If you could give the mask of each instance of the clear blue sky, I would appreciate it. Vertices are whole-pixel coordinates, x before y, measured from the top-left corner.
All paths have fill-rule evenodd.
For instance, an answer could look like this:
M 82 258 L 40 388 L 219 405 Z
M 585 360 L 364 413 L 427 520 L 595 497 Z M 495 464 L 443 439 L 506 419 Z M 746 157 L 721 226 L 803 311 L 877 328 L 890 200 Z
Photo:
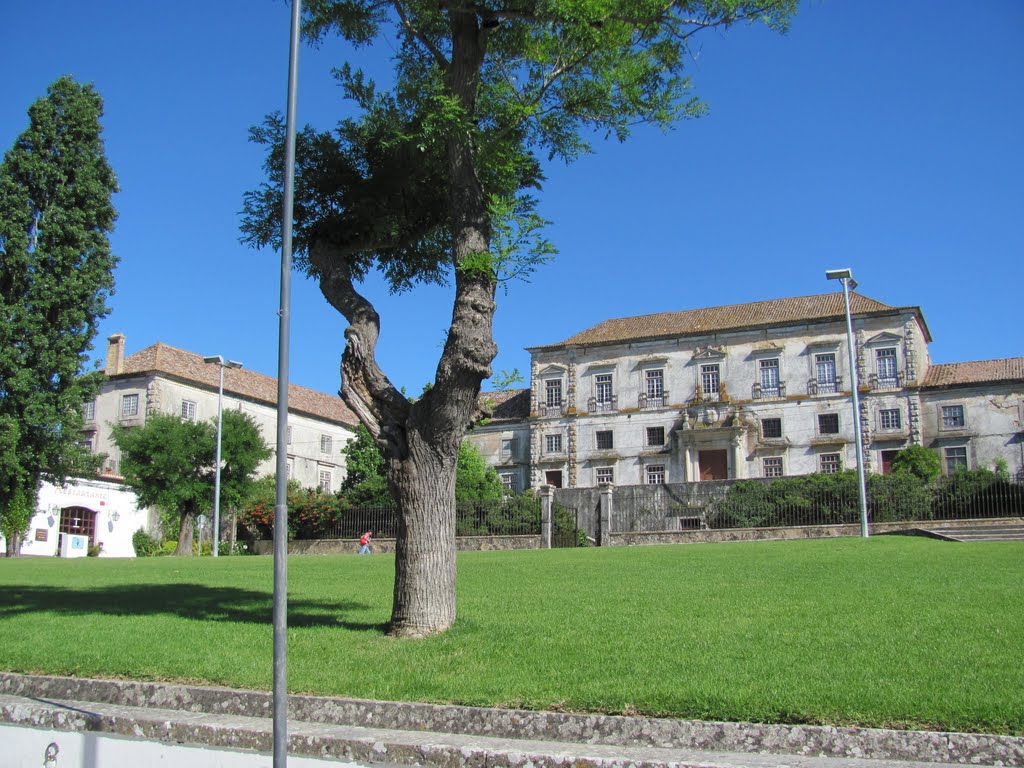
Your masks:
M 560 256 L 498 299 L 496 369 L 529 369 L 527 346 L 552 343 L 610 317 L 828 292 L 824 269 L 851 266 L 863 293 L 888 304 L 921 306 L 933 334 L 932 360 L 946 362 L 1024 355 L 1021 329 L 1024 257 L 1024 3 L 1019 0 L 807 0 L 785 37 L 761 28 L 738 28 L 700 40 L 692 70 L 696 92 L 710 104 L 711 114 L 666 134 L 641 128 L 627 144 L 598 143 L 596 154 L 570 167 L 552 166 L 542 200 Z M 261 181 L 261 148 L 247 143 L 247 128 L 285 103 L 289 4 L 280 0 L 184 0 L 177 2 L 38 0 L 4 4 L 0 19 L 6 32 L 0 52 L 0 147 L 5 151 L 27 124 L 26 109 L 61 74 L 94 83 L 106 101 L 105 144 L 123 191 L 114 199 L 121 218 L 111 241 L 121 259 L 111 313 L 101 326 L 96 356 L 111 332 L 127 333 L 129 353 L 159 341 L 203 354 L 223 354 L 265 374 L 276 375 L 279 256 L 238 244 L 241 195 Z M 394 382 L 416 394 L 433 373 L 450 312 L 449 291 L 433 288 L 391 299 L 372 289 L 384 322 L 378 357 Z M 297 274 L 293 282 L 292 382 L 335 393 L 345 324 L 307 279 Z M 327 129 L 344 107 L 328 71 L 352 53 L 336 41 L 300 56 L 299 120 Z M 379 63 L 389 52 L 380 45 L 369 54 Z

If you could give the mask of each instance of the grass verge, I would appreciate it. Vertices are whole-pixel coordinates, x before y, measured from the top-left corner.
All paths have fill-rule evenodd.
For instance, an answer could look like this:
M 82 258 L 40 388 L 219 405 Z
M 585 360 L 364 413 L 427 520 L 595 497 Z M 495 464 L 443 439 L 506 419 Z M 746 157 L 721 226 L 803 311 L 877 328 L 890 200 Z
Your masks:
M 393 557 L 292 557 L 289 561 L 289 686 L 292 691 L 384 699 L 661 715 L 703 719 L 923 728 L 1024 734 L 1024 545 L 1012 543 L 953 544 L 914 538 L 880 538 L 606 549 L 460 553 L 459 559 L 459 620 L 443 635 L 417 642 L 385 636 L 393 582 Z M 208 559 L 0 559 L 0 668 L 22 672 L 204 682 L 269 690 L 272 679 L 272 560 L 266 557 Z

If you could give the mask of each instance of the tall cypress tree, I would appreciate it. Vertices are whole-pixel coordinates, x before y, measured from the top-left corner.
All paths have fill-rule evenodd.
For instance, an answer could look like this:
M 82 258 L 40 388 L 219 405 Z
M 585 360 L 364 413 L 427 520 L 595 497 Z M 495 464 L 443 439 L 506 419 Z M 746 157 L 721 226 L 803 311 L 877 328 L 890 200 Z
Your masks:
M 0 531 L 6 538 L 8 555 L 17 554 L 28 527 L 42 479 L 61 481 L 69 475 L 95 469 L 98 461 L 79 446 L 83 403 L 95 395 L 101 374 L 82 374 L 99 320 L 108 313 L 107 299 L 113 292 L 115 259 L 108 239 L 117 215 L 110 199 L 117 190 L 116 177 L 106 159 L 101 133 L 102 100 L 91 85 L 80 85 L 67 76 L 50 85 L 47 95 L 29 108 L 29 125 L 0 163 Z

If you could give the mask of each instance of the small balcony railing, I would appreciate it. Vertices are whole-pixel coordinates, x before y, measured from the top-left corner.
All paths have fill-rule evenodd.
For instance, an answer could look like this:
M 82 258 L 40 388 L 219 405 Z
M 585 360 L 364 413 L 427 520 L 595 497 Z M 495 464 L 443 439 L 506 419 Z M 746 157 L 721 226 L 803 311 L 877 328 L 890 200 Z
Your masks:
M 808 395 L 813 396 L 820 395 L 835 394 L 841 391 L 842 383 L 840 376 L 836 376 L 833 380 L 820 380 L 812 378 L 808 382 Z
M 883 374 L 871 373 L 868 378 L 868 384 L 871 390 L 893 390 L 900 389 L 902 385 L 901 376 L 899 373 L 891 374 Z
M 653 409 L 666 407 L 668 403 L 668 398 L 669 392 L 666 390 L 659 395 L 650 395 L 644 392 L 640 393 L 638 399 L 638 404 L 640 409 Z
M 774 385 L 763 385 L 759 383 L 752 384 L 752 399 L 756 400 L 779 399 L 786 397 L 786 387 L 785 382 L 779 382 Z
M 613 395 L 610 399 L 600 400 L 594 397 L 588 398 L 588 413 L 610 412 L 618 410 L 617 403 L 617 395 Z
M 558 403 L 542 403 L 538 409 L 540 417 L 553 417 L 565 415 L 566 404 L 564 400 Z

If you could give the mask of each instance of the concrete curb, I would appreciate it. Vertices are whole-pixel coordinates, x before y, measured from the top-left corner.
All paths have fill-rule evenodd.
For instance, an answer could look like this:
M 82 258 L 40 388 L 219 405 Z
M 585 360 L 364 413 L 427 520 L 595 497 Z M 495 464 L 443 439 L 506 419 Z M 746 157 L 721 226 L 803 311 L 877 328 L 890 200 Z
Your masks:
M 624 756 L 633 765 L 781 765 L 821 765 L 860 765 L 863 759 L 926 765 L 949 764 L 1024 766 L 1024 738 L 995 735 L 691 721 L 524 711 L 290 695 L 289 700 L 289 741 L 296 754 L 377 762 L 383 761 L 435 765 L 620 765 Z M 20 675 L 0 672 L 0 722 L 66 730 L 104 731 L 135 737 L 269 751 L 272 697 L 270 693 L 199 686 Z

